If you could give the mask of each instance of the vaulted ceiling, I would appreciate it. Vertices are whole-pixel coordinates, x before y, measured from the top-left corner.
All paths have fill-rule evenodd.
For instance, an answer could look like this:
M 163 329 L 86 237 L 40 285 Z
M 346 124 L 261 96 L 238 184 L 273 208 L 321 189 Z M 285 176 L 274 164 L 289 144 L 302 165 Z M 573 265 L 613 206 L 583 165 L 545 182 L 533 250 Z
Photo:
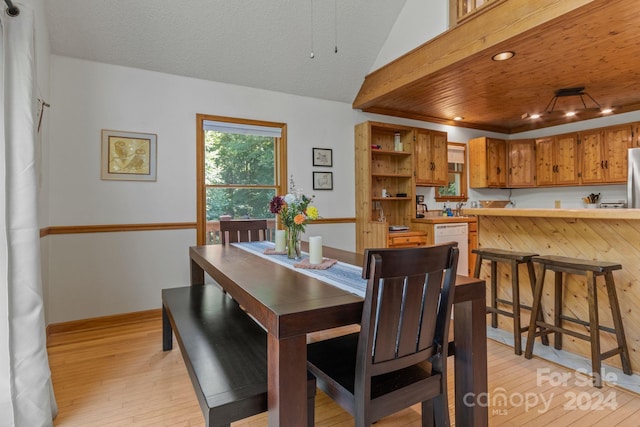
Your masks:
M 288 93 L 351 103 L 354 99 L 365 75 L 369 72 L 406 0 L 99 0 L 46 0 L 45 5 L 52 52 L 64 56 Z M 309 58 L 313 48 L 315 58 Z

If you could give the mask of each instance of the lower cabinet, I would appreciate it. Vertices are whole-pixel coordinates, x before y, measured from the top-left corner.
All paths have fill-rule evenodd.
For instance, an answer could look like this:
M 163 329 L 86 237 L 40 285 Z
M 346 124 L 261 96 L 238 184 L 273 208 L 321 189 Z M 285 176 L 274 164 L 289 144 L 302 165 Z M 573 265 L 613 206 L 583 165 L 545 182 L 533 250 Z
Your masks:
M 426 246 L 428 242 L 427 232 L 417 231 L 409 231 L 407 232 L 390 232 L 388 239 L 388 247 L 392 248 Z

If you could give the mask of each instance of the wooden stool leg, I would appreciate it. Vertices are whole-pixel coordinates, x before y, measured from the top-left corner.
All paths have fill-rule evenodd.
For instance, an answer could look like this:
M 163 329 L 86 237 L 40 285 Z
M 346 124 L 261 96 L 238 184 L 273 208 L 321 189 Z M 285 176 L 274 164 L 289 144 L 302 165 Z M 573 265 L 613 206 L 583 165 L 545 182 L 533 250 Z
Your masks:
M 533 292 L 533 300 L 530 320 L 530 324 L 527 336 L 527 341 L 526 345 L 525 358 L 530 359 L 532 358 L 532 354 L 535 337 L 536 325 L 536 319 L 538 318 L 538 314 L 541 310 L 541 302 L 546 269 L 545 269 L 543 264 Z
M 594 272 L 589 271 L 587 273 L 587 285 L 589 309 L 590 332 L 592 367 L 592 373 L 594 376 L 594 383 L 595 387 L 602 388 L 601 367 L 600 336 L 597 299 L 596 276 Z
M 474 273 L 473 277 L 475 278 L 479 278 L 481 269 L 482 261 L 482 256 L 481 254 L 477 254 L 475 264 Z
M 605 280 L 607 291 L 612 313 L 612 317 L 616 333 L 617 343 L 622 353 L 620 354 L 623 372 L 628 375 L 631 375 L 632 373 L 628 350 L 618 301 L 613 277 L 613 273 L 610 271 L 605 273 Z
M 555 286 L 554 299 L 554 325 L 557 327 L 562 327 L 562 318 L 561 320 L 562 312 L 562 272 L 555 271 L 554 282 Z M 562 332 L 554 332 L 554 348 L 559 350 L 562 349 Z
M 514 347 L 514 351 L 516 355 L 522 355 L 521 340 L 521 335 L 522 329 L 520 315 L 520 307 L 519 284 L 518 264 L 516 260 L 511 260 L 510 265 L 511 265 L 512 285 L 512 297 L 513 319 Z
M 532 294 L 533 297 L 535 290 L 536 280 L 535 275 L 534 266 L 532 262 L 526 262 L 529 278 Z M 547 334 L 543 334 L 541 337 L 541 341 L 544 345 L 549 346 L 549 339 Z M 543 322 L 544 322 L 543 310 L 541 308 L 538 312 L 537 320 Z M 540 327 L 541 331 L 544 328 Z M 533 316 L 533 310 L 531 315 Z
M 492 260 L 491 261 L 491 284 L 490 282 L 491 290 L 491 307 L 497 311 L 497 262 Z M 493 311 L 491 315 L 491 326 L 496 329 L 498 325 L 498 315 L 496 311 Z

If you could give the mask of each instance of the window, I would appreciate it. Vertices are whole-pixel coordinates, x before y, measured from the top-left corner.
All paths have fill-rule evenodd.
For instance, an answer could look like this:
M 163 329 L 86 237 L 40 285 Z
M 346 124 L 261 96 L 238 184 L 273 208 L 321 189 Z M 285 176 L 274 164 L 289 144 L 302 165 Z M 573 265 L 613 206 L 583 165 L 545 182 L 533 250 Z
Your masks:
M 444 186 L 436 188 L 436 201 L 466 201 L 468 197 L 467 191 L 466 168 L 466 145 L 459 143 L 448 143 L 448 186 Z
M 219 242 L 219 223 L 220 219 L 264 218 L 272 220 L 275 228 L 275 216 L 269 212 L 269 202 L 274 195 L 286 193 L 286 125 L 282 123 L 275 123 L 215 116 L 197 115 L 197 241 L 199 245 Z

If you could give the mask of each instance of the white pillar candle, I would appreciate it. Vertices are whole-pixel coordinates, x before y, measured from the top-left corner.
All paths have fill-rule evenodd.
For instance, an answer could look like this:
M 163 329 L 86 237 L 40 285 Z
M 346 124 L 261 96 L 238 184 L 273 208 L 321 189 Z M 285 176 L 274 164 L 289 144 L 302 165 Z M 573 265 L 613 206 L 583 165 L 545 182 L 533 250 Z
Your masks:
M 309 239 L 309 260 L 310 264 L 317 265 L 323 263 L 322 244 L 322 236 L 310 236 Z
M 275 251 L 278 252 L 284 252 L 286 247 L 286 231 L 284 230 L 276 230 L 275 233 Z

